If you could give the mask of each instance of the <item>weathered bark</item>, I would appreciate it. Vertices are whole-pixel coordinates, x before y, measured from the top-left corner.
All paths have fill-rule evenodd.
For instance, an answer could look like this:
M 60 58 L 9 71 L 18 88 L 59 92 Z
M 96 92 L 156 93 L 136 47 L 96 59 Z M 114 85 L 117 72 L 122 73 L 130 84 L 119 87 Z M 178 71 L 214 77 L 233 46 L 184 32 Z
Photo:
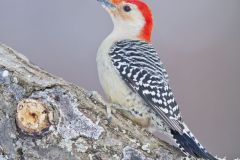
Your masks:
M 82 88 L 61 79 L 50 74 L 29 62 L 27 58 L 8 47 L 4 45 L 0 45 L 0 160 L 5 159 L 55 159 L 60 160 L 64 159 L 101 160 L 117 159 L 130 160 L 144 160 L 157 159 L 162 160 L 181 159 L 183 155 L 179 150 L 156 138 L 122 116 L 119 112 L 114 113 L 112 122 L 108 125 L 105 120 L 106 115 L 105 106 L 87 91 Z M 40 105 L 45 106 L 48 111 L 40 112 L 34 111 Z M 49 124 L 43 124 L 43 128 L 39 129 L 40 125 L 43 121 Z M 36 120 L 43 116 L 42 122 Z M 37 122 L 37 128 L 32 128 Z

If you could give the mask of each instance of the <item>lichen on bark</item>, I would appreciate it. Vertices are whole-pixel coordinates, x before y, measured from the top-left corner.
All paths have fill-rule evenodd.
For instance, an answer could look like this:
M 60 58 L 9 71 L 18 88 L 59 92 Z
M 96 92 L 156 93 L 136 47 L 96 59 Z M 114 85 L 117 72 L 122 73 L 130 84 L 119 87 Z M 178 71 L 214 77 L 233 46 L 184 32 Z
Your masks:
M 80 87 L 65 81 L 63 79 L 56 77 L 49 73 L 30 63 L 28 59 L 21 54 L 4 45 L 0 45 L 0 139 L 0 160 L 10 159 L 43 160 L 47 159 L 92 160 L 107 160 L 112 159 L 121 160 L 142 159 L 175 160 L 183 158 L 183 154 L 176 148 L 156 138 L 144 130 L 127 119 L 117 112 L 113 116 L 112 122 L 109 125 L 105 120 L 106 116 L 105 105 L 99 101 L 89 92 Z M 50 125 L 47 132 L 39 132 L 38 134 L 26 133 L 29 130 L 20 131 L 21 127 L 16 122 L 17 108 L 18 104 L 27 99 L 32 99 L 34 103 L 40 103 L 44 106 L 46 105 L 52 113 L 52 117 L 49 121 Z M 29 114 L 36 118 L 41 117 L 41 112 L 40 115 L 36 114 Z M 35 125 L 34 119 L 29 122 Z M 31 111 L 35 107 L 30 107 Z

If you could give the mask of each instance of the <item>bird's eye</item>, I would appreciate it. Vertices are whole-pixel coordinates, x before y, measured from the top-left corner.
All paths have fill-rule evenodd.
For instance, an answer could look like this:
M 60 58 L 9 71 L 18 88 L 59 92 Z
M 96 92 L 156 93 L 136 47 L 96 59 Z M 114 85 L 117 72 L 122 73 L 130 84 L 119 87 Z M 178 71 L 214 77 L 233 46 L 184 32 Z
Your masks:
M 132 10 L 130 6 L 129 5 L 125 5 L 123 8 L 125 12 L 130 12 Z

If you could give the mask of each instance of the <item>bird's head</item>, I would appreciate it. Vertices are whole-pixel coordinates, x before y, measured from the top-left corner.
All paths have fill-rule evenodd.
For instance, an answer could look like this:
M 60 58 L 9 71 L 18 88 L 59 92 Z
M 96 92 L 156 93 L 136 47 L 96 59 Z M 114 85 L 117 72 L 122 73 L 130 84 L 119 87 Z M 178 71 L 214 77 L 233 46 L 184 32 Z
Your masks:
M 147 4 L 140 0 L 98 0 L 111 16 L 114 24 L 114 30 L 113 32 L 124 38 L 133 39 L 138 39 L 146 41 L 151 41 L 151 37 L 153 25 L 153 20 L 151 11 Z

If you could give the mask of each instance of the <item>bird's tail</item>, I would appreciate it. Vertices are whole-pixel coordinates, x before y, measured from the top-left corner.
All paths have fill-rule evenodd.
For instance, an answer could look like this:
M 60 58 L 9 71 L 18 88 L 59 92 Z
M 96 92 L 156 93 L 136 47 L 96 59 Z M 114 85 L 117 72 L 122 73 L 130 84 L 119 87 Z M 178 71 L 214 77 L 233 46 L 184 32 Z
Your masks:
M 171 130 L 171 133 L 173 137 L 176 141 L 176 142 L 181 150 L 188 155 L 190 155 L 197 158 L 202 158 L 208 160 L 217 160 L 217 158 L 216 158 L 209 153 L 207 151 L 199 142 L 190 131 L 185 124 L 182 125 L 186 128 L 184 128 L 183 133 L 179 133 L 178 131 Z

